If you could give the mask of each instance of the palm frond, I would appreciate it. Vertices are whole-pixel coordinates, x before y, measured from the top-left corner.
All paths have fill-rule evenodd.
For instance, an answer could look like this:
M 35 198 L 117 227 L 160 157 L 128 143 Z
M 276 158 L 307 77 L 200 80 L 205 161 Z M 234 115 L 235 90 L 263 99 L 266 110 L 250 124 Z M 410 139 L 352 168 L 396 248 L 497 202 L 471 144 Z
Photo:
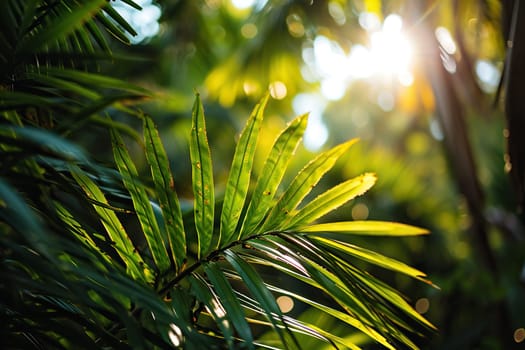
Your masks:
M 324 332 L 313 325 L 284 314 L 277 305 L 275 292 L 279 291 L 336 319 L 388 348 L 392 348 L 392 344 L 403 344 L 411 348 L 417 347 L 406 333 L 419 334 L 418 327 L 433 329 L 432 325 L 418 314 L 398 292 L 358 267 L 357 261 L 365 262 L 427 282 L 424 273 L 403 263 L 351 243 L 352 234 L 397 236 L 425 234 L 427 231 L 407 225 L 383 222 L 344 222 L 316 224 L 317 220 L 369 189 L 375 183 L 375 174 L 365 174 L 337 185 L 296 209 L 301 202 L 355 140 L 345 143 L 323 153 L 307 164 L 280 197 L 275 194 L 286 171 L 286 166 L 306 124 L 306 116 L 297 117 L 276 139 L 265 166 L 270 171 L 261 173 L 250 201 L 245 203 L 244 198 L 250 179 L 251 161 L 242 164 L 242 159 L 252 159 L 254 152 L 255 132 L 260 122 L 267 96 L 256 106 L 241 135 L 227 185 L 233 188 L 225 193 L 220 220 L 214 227 L 213 183 L 210 152 L 207 140 L 203 107 L 198 95 L 194 104 L 191 145 L 195 202 L 194 218 L 184 225 L 196 225 L 197 239 L 201 244 L 196 259 L 192 259 L 190 252 L 185 252 L 189 264 L 182 268 L 172 280 L 161 282 L 160 292 L 169 296 L 174 289 L 188 293 L 200 307 L 191 307 L 196 323 L 191 326 L 209 332 L 210 322 L 215 325 L 211 332 L 231 346 L 239 341 L 237 336 L 251 346 L 256 343 L 260 346 L 275 346 L 255 338 L 255 330 L 261 327 L 272 330 L 284 348 L 301 347 L 295 334 L 302 334 L 333 344 L 343 344 L 356 349 L 356 344 L 345 343 L 344 338 Z M 264 269 L 273 271 L 308 288 L 314 295 L 322 295 L 328 302 L 322 303 L 298 290 L 276 287 L 274 279 L 260 275 Z M 158 160 L 150 155 L 164 152 L 159 138 L 148 144 L 150 165 L 156 167 Z M 165 188 L 156 184 L 154 192 L 161 192 L 158 197 L 164 196 Z M 123 177 L 134 176 L 129 171 L 121 169 Z M 135 197 L 131 200 L 149 203 L 148 199 Z M 163 187 L 171 180 L 169 176 L 163 180 Z M 273 195 L 264 195 L 269 190 Z M 152 126 L 145 124 L 145 130 Z

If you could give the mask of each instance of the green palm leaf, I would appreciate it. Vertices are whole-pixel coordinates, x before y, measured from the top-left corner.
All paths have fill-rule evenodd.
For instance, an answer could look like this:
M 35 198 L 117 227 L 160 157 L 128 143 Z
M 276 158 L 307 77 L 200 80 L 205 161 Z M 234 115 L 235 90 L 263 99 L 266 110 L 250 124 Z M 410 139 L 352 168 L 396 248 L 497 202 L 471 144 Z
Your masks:
M 25 37 L 19 44 L 17 48 L 17 52 L 34 52 L 58 40 L 71 33 L 76 29 L 83 25 L 83 23 L 90 19 L 106 4 L 106 0 L 95 0 L 70 8 L 65 8 L 61 6 L 58 6 L 54 9 L 59 9 L 60 11 L 59 19 L 55 20 L 52 25 L 42 26 L 43 29 L 37 31 L 33 34 Z
M 145 266 L 141 257 L 136 250 L 124 227 L 113 210 L 108 208 L 109 204 L 103 193 L 100 189 L 81 169 L 76 166 L 70 165 L 71 174 L 89 198 L 94 201 L 93 207 L 96 211 L 107 232 L 110 239 L 114 244 L 116 251 L 127 267 L 129 274 L 135 278 L 143 280 L 150 281 L 152 277 L 142 266 Z M 101 203 L 101 205 L 96 204 Z
M 298 346 L 295 336 L 291 333 L 289 328 L 283 321 L 283 315 L 275 299 L 266 286 L 259 275 L 252 266 L 248 264 L 235 253 L 231 250 L 225 250 L 225 257 L 239 275 L 252 295 L 266 314 L 272 324 L 273 328 L 278 334 L 284 346 L 290 345 L 288 340 L 289 336 L 293 340 L 293 344 Z M 286 328 L 287 334 L 283 333 L 281 328 Z
M 240 231 L 241 237 L 251 234 L 264 218 L 271 207 L 275 193 L 286 171 L 289 162 L 306 128 L 307 120 L 307 115 L 305 114 L 293 120 L 281 134 L 277 138 L 264 165 L 252 195 L 251 200 L 244 218 L 243 225 Z
M 312 189 L 326 172 L 332 168 L 338 158 L 344 154 L 350 146 L 354 144 L 357 140 L 352 140 L 333 148 L 319 155 L 305 166 L 297 175 L 271 211 L 266 220 L 261 231 L 267 231 L 284 228 L 282 223 L 293 214 L 294 210 L 301 201 Z
M 214 195 L 214 188 L 212 164 L 210 151 L 207 139 L 203 108 L 202 104 L 198 95 L 197 96 L 193 107 L 192 116 L 192 124 L 190 148 L 190 155 L 192 166 L 192 181 L 194 196 L 194 201 L 195 225 L 198 237 L 198 256 L 202 257 L 208 252 L 211 246 L 214 224 L 214 206 L 215 202 Z
M 131 196 L 133 204 L 143 232 L 157 269 L 162 273 L 166 271 L 170 268 L 170 260 L 167 253 L 163 238 L 152 207 L 144 186 L 138 179 L 138 173 L 120 136 L 116 130 L 112 129 L 111 136 L 114 154 L 115 162 L 122 176 L 123 181 Z
M 404 224 L 392 222 L 375 221 L 369 220 L 371 221 L 354 221 L 327 223 L 310 225 L 299 229 L 300 232 L 319 234 L 333 233 L 353 235 L 378 236 L 408 236 L 428 234 L 428 230 Z
M 259 104 L 255 108 L 240 136 L 235 152 L 226 187 L 225 192 L 221 215 L 220 238 L 220 246 L 229 243 L 233 235 L 238 224 L 241 213 L 248 190 L 255 151 L 264 109 L 269 97 L 268 93 Z
M 164 221 L 164 227 L 171 252 L 172 259 L 175 263 L 175 272 L 177 272 L 186 256 L 186 240 L 179 201 L 174 189 L 173 177 L 169 165 L 168 159 L 158 133 L 151 119 L 145 116 L 143 122 L 144 132 L 144 136 L 146 147 L 146 155 L 151 171 L 152 176 L 155 186 L 155 191 L 157 195 L 162 212 Z
M 417 279 L 423 279 L 426 275 L 422 272 L 405 264 L 372 251 L 347 243 L 321 237 L 312 237 L 312 240 L 329 249 L 333 249 L 344 253 L 348 255 L 356 257 L 385 268 L 402 273 Z
M 240 336 L 246 343 L 248 348 L 253 349 L 253 340 L 254 340 L 251 329 L 246 319 L 246 316 L 242 307 L 233 289 L 224 275 L 216 263 L 210 263 L 205 265 L 205 269 L 206 275 L 212 284 L 215 291 L 220 298 L 221 302 L 224 307 L 231 322 Z
M 361 195 L 373 186 L 376 180 L 376 176 L 372 174 L 365 174 L 356 178 L 348 180 L 343 183 L 332 188 L 320 195 L 302 208 L 292 217 L 283 223 L 283 227 L 294 228 L 300 225 L 310 223 L 316 220 L 329 212 L 334 210 L 357 196 Z
M 233 332 L 233 327 L 228 317 L 226 317 L 226 310 L 222 305 L 221 301 L 212 291 L 201 277 L 194 274 L 190 280 L 192 293 L 206 306 L 207 311 L 211 313 L 213 319 L 220 329 L 228 347 L 232 348 L 234 343 Z

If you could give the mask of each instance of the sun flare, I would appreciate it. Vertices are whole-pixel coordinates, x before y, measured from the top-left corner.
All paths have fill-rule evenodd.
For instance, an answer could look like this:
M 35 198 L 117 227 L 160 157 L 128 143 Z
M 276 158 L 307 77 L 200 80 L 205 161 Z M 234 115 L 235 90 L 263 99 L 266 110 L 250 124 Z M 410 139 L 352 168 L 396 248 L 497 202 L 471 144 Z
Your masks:
M 303 56 L 307 67 L 304 71 L 306 80 L 313 74 L 312 80 L 319 79 L 321 83 L 321 92 L 328 100 L 338 100 L 343 96 L 348 86 L 355 80 L 370 79 L 383 81 L 387 79 L 392 80 L 404 86 L 409 86 L 413 83 L 412 64 L 413 50 L 409 39 L 403 31 L 403 19 L 398 15 L 394 14 L 388 15 L 382 23 L 372 14 L 368 14 L 359 22 L 367 33 L 369 39 L 367 43 L 353 45 L 349 52 L 345 53 L 338 43 L 321 35 L 316 37 L 311 48 L 304 49 Z

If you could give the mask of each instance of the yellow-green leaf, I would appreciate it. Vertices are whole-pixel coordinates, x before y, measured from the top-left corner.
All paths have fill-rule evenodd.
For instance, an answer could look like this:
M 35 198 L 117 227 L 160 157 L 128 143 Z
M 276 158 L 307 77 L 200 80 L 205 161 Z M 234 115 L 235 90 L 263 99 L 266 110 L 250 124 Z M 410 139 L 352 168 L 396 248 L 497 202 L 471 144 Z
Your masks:
M 283 177 L 289 162 L 306 128 L 307 120 L 307 114 L 295 118 L 281 134 L 277 138 L 264 165 L 252 195 L 240 233 L 241 237 L 252 233 L 261 222 L 270 209 L 276 191 Z
M 356 197 L 364 193 L 373 186 L 376 180 L 376 176 L 373 174 L 367 173 L 338 185 L 326 191 L 297 212 L 289 221 L 285 221 L 281 227 L 285 229 L 312 222 Z
M 319 224 L 307 226 L 300 228 L 299 231 L 310 234 L 338 233 L 354 235 L 381 236 L 411 236 L 427 234 L 430 232 L 424 229 L 409 225 L 393 222 L 371 221 L 351 221 L 328 223 Z
M 325 173 L 331 169 L 339 157 L 343 155 L 357 140 L 355 139 L 339 145 L 327 151 L 323 152 L 305 166 L 296 176 L 286 191 L 281 197 L 271 211 L 263 226 L 263 232 L 281 227 L 282 222 L 291 215 L 293 211 L 306 195 L 308 195 L 312 189 L 318 182 Z

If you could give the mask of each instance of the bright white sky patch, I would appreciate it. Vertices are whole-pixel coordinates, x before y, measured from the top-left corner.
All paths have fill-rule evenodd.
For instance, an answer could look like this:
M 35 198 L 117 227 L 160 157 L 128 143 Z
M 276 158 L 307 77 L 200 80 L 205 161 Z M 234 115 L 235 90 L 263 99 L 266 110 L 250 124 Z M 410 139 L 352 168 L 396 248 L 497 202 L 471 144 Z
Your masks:
M 299 94 L 295 96 L 292 102 L 293 108 L 296 115 L 307 113 L 309 113 L 308 123 L 304 134 L 303 141 L 305 147 L 311 151 L 316 151 L 322 147 L 326 142 L 329 136 L 328 129 L 322 119 L 322 115 L 327 103 L 319 94 L 308 94 Z
M 158 32 L 160 28 L 158 21 L 161 15 L 161 9 L 156 5 L 152 3 L 152 0 L 136 0 L 135 2 L 142 7 L 142 10 L 138 10 L 120 2 L 113 5 L 116 11 L 134 28 L 138 35 L 133 37 L 129 36 L 132 43 L 139 43 L 148 38 L 155 36 Z
M 401 31 L 402 27 L 402 20 L 400 16 L 391 13 L 385 20 L 383 24 L 382 30 L 372 33 L 370 44 L 370 50 L 372 58 L 371 64 L 375 65 L 375 70 L 380 73 L 392 75 L 398 75 L 409 71 L 412 59 L 412 49 L 408 40 Z
M 240 10 L 243 10 L 251 8 L 255 6 L 256 6 L 257 9 L 260 9 L 266 4 L 267 0 L 231 0 L 231 4 L 236 8 Z
M 246 9 L 251 7 L 255 4 L 256 0 L 233 0 L 231 1 L 233 5 L 234 6 L 239 9 Z
M 410 86 L 413 82 L 414 78 L 411 70 L 413 50 L 408 39 L 403 32 L 403 20 L 398 14 L 391 14 L 387 16 L 382 24 L 375 14 L 369 13 L 362 13 L 359 17 L 359 23 L 369 34 L 369 45 L 354 44 L 347 55 L 339 44 L 324 36 L 320 35 L 315 38 L 312 46 L 303 49 L 303 60 L 310 69 L 303 69 L 306 75 L 304 79 L 312 80 L 313 76 L 317 75 L 320 82 L 322 96 L 329 100 L 339 100 L 345 95 L 347 87 L 355 80 L 364 79 L 393 79 L 403 86 Z M 390 104 L 386 103 L 383 107 Z

